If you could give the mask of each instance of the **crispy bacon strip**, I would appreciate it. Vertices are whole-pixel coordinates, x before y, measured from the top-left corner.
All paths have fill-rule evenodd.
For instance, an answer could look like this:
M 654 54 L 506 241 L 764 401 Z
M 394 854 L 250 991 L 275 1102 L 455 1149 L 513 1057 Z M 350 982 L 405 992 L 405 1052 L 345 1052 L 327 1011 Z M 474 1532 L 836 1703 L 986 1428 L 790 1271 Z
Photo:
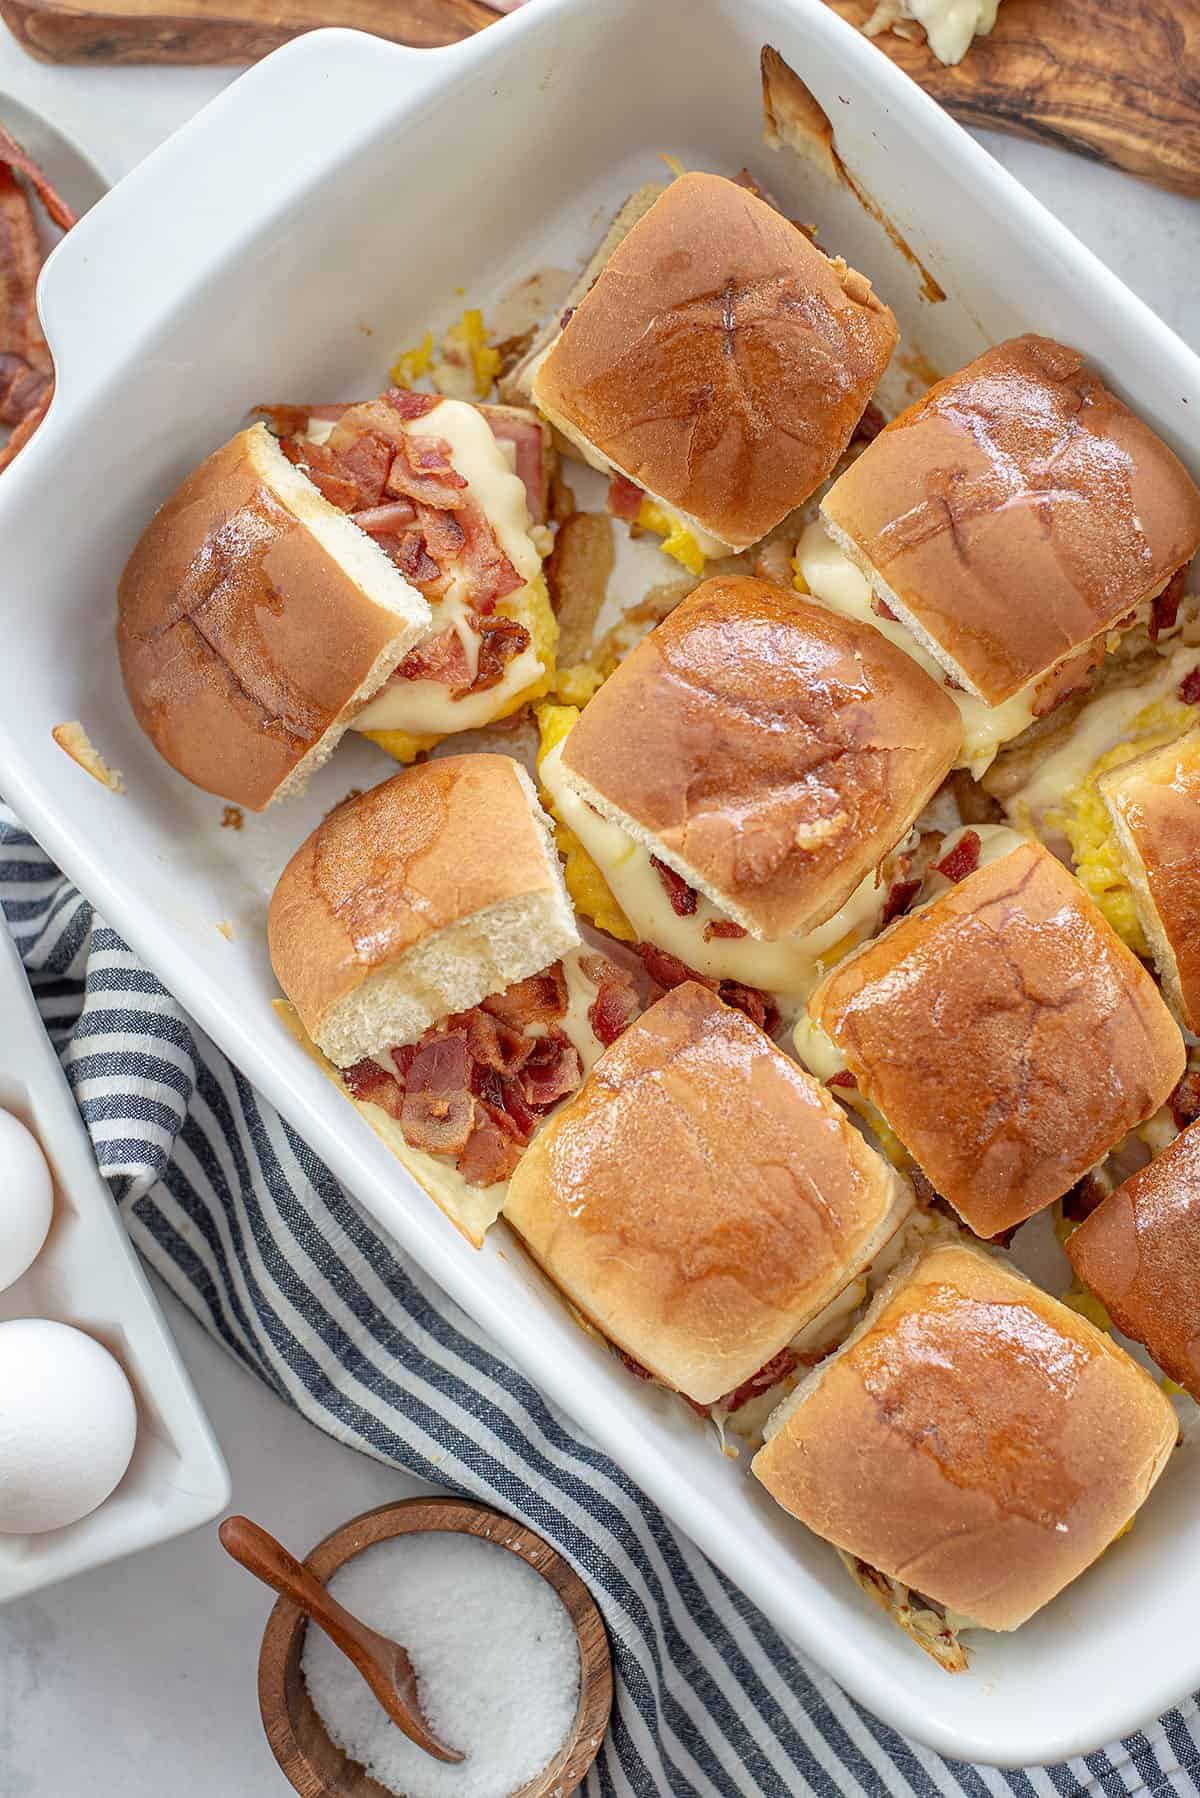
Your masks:
M 881 433 L 887 422 L 883 412 L 874 401 L 868 403 L 851 436 L 851 443 L 869 444 Z
M 516 621 L 500 616 L 473 619 L 480 641 L 476 675 L 463 692 L 455 697 L 489 689 L 502 681 L 508 663 L 524 652 L 531 640 L 528 630 Z
M 1176 625 L 1180 605 L 1186 591 L 1187 575 L 1186 566 L 1177 570 L 1161 593 L 1153 600 L 1148 634 L 1151 641 L 1155 642 Z
M 622 475 L 614 475 L 610 481 L 606 501 L 607 510 L 613 515 L 630 523 L 635 522 L 642 502 L 645 496 L 644 491 Z
M 414 521 L 416 514 L 414 505 L 409 500 L 396 500 L 351 513 L 352 521 L 369 534 L 392 535 Z
M 665 992 L 687 981 L 694 981 L 717 993 L 724 1003 L 742 1011 L 761 1029 L 770 1034 L 778 1027 L 779 1013 L 772 999 L 760 990 L 728 979 L 719 980 L 701 974 L 690 968 L 678 958 L 650 943 L 641 942 L 634 946 L 653 982 Z
M 381 398 L 405 419 L 415 419 L 426 415 L 440 404 L 443 396 L 392 387 L 385 392 Z
M 597 987 L 596 996 L 588 1010 L 589 1023 L 597 1040 L 607 1048 L 639 1014 L 641 1007 L 636 985 L 630 973 L 598 954 L 581 960 L 582 970 Z
M 906 911 L 920 890 L 922 883 L 920 879 L 904 879 L 894 881 L 888 892 L 881 914 L 880 923 L 881 928 Z
M 1200 704 L 1200 663 L 1181 681 L 1178 691 L 1180 699 L 1187 704 Z
M 941 860 L 933 864 L 933 869 L 951 882 L 958 882 L 977 869 L 980 857 L 981 840 L 977 831 L 967 830 Z
M 26 177 L 32 185 L 51 220 L 65 233 L 78 222 L 78 215 L 59 194 L 40 167 L 0 123 L 0 163 Z
M 745 938 L 748 933 L 746 929 L 730 919 L 718 918 L 705 923 L 703 934 L 705 940 L 724 939 L 734 940 Z
M 391 469 L 386 482 L 386 490 L 393 495 L 406 497 L 438 510 L 454 511 L 462 506 L 462 491 L 468 484 L 466 478 L 455 469 L 450 460 L 450 445 L 444 439 L 412 433 L 406 436 L 395 446 Z
M 49 372 L 33 366 L 19 353 L 0 352 L 0 424 L 15 425 L 38 407 L 52 383 L 52 377 Z
M 53 394 L 53 380 L 51 380 L 38 403 L 20 422 L 13 430 L 7 442 L 0 447 L 0 472 L 10 463 L 31 438 L 48 411 Z
M 265 420 L 274 434 L 279 437 L 302 436 L 311 421 L 337 422 L 354 402 L 322 404 L 261 403 L 252 408 L 252 414 Z
M 1181 1079 L 1169 1098 L 1168 1103 L 1176 1126 L 1181 1131 L 1200 1119 L 1200 1072 L 1188 1071 Z
M 698 903 L 698 894 L 677 872 L 652 854 L 649 859 L 665 890 L 673 911 L 680 917 L 695 915 Z
M 42 259 L 33 211 L 27 193 L 0 159 L 0 350 L 19 357 L 26 365 L 48 368 L 49 361 L 37 318 L 35 300 L 36 283 Z
M 794 1350 L 786 1346 L 720 1402 L 731 1413 L 735 1412 L 752 1399 L 766 1392 L 796 1370 L 798 1358 Z
M 391 681 L 433 680 L 456 691 L 468 690 L 472 679 L 469 661 L 459 633 L 452 627 L 448 627 L 419 643 L 400 664 L 391 677 Z
M 853 1072 L 848 1069 L 841 1069 L 829 1077 L 826 1083 L 828 1087 L 837 1088 L 856 1089 L 858 1084 L 857 1079 Z
M 533 1024 L 548 1024 L 565 1015 L 568 1004 L 568 990 L 562 964 L 560 960 L 538 974 L 509 986 L 504 992 L 487 997 L 481 1002 L 483 1009 L 513 1029 L 524 1029 Z

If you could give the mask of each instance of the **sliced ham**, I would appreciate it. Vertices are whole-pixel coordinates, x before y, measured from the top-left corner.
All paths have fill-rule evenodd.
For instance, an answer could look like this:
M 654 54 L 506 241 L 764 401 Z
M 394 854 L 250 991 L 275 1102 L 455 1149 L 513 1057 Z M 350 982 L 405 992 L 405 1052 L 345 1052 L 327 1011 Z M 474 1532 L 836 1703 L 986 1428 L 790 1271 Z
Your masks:
M 525 487 L 528 511 L 532 524 L 545 523 L 547 482 L 544 437 L 541 425 L 536 419 L 507 408 L 480 407 L 497 441 L 511 444 L 514 452 L 514 471 Z
M 642 489 L 622 475 L 616 474 L 611 478 L 606 499 L 607 511 L 630 524 L 635 522 L 645 495 Z

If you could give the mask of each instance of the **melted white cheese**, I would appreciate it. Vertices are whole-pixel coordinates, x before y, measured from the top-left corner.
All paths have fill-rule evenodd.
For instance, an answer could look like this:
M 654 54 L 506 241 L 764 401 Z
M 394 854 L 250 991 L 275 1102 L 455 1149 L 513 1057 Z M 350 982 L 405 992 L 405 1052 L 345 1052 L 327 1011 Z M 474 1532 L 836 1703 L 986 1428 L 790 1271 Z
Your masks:
M 976 35 L 987 35 L 995 25 L 1000 0 L 881 0 L 863 28 L 866 35 L 874 36 L 890 27 L 898 19 L 913 19 L 922 25 L 932 52 L 943 64 L 953 65 L 961 61 Z
M 974 695 L 947 685 L 945 671 L 899 620 L 883 617 L 874 610 L 872 590 L 866 577 L 832 539 L 819 520 L 807 526 L 797 545 L 796 562 L 813 599 L 834 612 L 868 624 L 911 657 L 951 698 L 962 714 L 964 739 L 959 763 L 979 779 L 1003 744 L 1015 738 L 1032 722 L 1036 682 L 997 706 L 990 706 Z
M 443 399 L 433 411 L 403 426 L 409 434 L 435 436 L 447 442 L 453 468 L 467 480 L 462 496 L 479 505 L 496 535 L 500 547 L 527 584 L 541 578 L 541 558 L 531 535 L 525 487 L 478 408 L 459 400 Z M 516 696 L 538 679 L 542 666 L 532 643 L 506 666 L 503 678 L 495 687 L 455 700 L 446 684 L 429 679 L 391 683 L 355 717 L 353 728 L 359 731 L 398 730 L 419 736 L 444 734 L 478 727 L 503 712 L 505 700 Z M 444 598 L 432 600 L 431 636 L 453 626 L 462 641 L 472 679 L 478 667 L 479 638 L 468 622 L 472 594 L 466 577 L 457 572 Z M 520 617 L 525 593 L 519 589 L 501 602 L 504 611 Z
M 561 742 L 542 760 L 540 778 L 562 823 L 572 830 L 597 864 L 621 908 L 642 941 L 651 942 L 709 978 L 727 978 L 777 994 L 801 997 L 812 989 L 823 970 L 822 957 L 851 932 L 864 937 L 874 928 L 886 897 L 886 889 L 876 884 L 873 870 L 834 916 L 804 937 L 790 936 L 771 942 L 752 937 L 704 939 L 705 926 L 726 916 L 703 895 L 697 895 L 697 911 L 684 918 L 675 913 L 648 851 L 617 824 L 599 815 L 568 786 L 561 771 Z
M 1198 664 L 1197 647 L 1180 645 L 1164 656 L 1160 667 L 1139 683 L 1111 687 L 1090 701 L 1079 713 L 1065 742 L 1050 749 L 1038 762 L 1025 785 L 1006 803 L 1014 816 L 1037 825 L 1046 811 L 1061 803 L 1066 793 L 1082 782 L 1100 757 L 1128 737 L 1133 719 L 1148 706 L 1176 697 L 1181 680 Z

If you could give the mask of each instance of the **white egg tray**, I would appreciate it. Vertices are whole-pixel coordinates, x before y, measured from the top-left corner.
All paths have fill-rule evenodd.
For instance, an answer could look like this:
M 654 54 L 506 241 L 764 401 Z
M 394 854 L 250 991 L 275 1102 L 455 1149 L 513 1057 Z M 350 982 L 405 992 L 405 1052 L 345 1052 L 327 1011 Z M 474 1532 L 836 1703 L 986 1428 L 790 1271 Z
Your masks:
M 228 1504 L 229 1480 L 224 1461 L 106 1184 L 98 1173 L 88 1137 L 60 1065 L 43 1027 L 16 950 L 6 929 L 0 922 L 0 1105 L 32 1130 L 46 1157 L 54 1180 L 54 1212 L 48 1237 L 28 1272 L 0 1294 L 0 1322 L 33 1316 L 72 1325 L 92 1336 L 114 1355 L 131 1382 L 137 1406 L 138 1426 L 133 1458 L 117 1488 L 99 1508 L 74 1524 L 42 1534 L 0 1535 L 0 1603 L 176 1536 L 211 1519 Z
M 1131 1729 L 1200 1686 L 1200 1442 L 1180 1449 L 1129 1537 L 1014 1637 L 979 1635 L 970 1673 L 950 1678 L 923 1656 L 849 1580 L 833 1552 L 776 1506 L 683 1406 L 637 1381 L 577 1326 L 501 1226 L 476 1254 L 279 1025 L 264 930 L 269 887 L 292 850 L 347 789 L 383 778 L 392 764 L 363 741 L 340 750 L 304 797 L 222 830 L 222 802 L 190 788 L 155 755 L 129 713 L 113 650 L 114 588 L 121 568 L 153 508 L 259 401 L 348 399 L 378 391 L 393 355 L 472 303 L 485 308 L 535 268 L 580 266 L 629 192 L 661 174 L 663 150 L 692 167 L 733 173 L 748 162 L 786 209 L 872 277 L 901 318 L 904 354 L 950 371 L 998 339 L 1030 329 L 1069 339 L 1200 474 L 1200 361 L 889 60 L 817 0 L 541 0 L 459 46 L 420 53 L 344 31 L 304 36 L 249 71 L 103 199 L 49 258 L 40 301 L 60 380 L 48 422 L 0 481 L 0 677 L 0 788 L 48 849 L 218 1044 L 308 1140 L 377 1220 L 806 1653 L 886 1720 L 962 1760 L 1034 1765 L 1084 1751 Z M 920 273 L 844 183 L 763 144 L 758 58 L 764 42 L 778 47 L 832 117 L 843 159 L 947 294 L 935 303 Z M 52 726 L 78 717 L 128 785 L 120 798 L 99 788 L 53 744 Z

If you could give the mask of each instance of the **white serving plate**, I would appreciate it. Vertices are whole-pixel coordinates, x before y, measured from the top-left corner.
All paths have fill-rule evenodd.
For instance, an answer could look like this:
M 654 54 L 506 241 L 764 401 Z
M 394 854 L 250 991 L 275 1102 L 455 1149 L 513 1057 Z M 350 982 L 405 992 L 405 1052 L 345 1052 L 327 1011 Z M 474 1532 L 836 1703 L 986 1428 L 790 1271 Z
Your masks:
M 365 742 L 341 750 L 305 799 L 223 831 L 220 801 L 192 790 L 155 757 L 126 708 L 113 653 L 113 593 L 119 570 L 153 506 L 261 399 L 358 397 L 376 390 L 391 354 L 470 302 L 484 304 L 534 267 L 583 261 L 605 216 L 672 151 L 690 165 L 734 172 L 749 160 L 784 204 L 872 276 L 899 313 L 908 343 L 948 370 L 1013 331 L 1035 328 L 1071 339 L 1194 467 L 1200 384 L 1198 360 L 890 62 L 816 0 L 542 0 L 471 42 L 420 54 L 345 32 L 301 38 L 250 71 L 102 200 L 49 261 L 40 297 L 61 383 L 48 423 L 0 483 L 0 615 L 10 650 L 0 666 L 0 788 L 113 924 L 390 1232 L 806 1652 L 875 1712 L 951 1756 L 1007 1764 L 1053 1761 L 1128 1731 L 1200 1683 L 1200 1515 L 1195 1441 L 1180 1451 L 1136 1529 L 1073 1589 L 1013 1638 L 979 1636 L 971 1674 L 943 1675 L 851 1585 L 832 1552 L 774 1506 L 677 1403 L 644 1387 L 575 1326 L 501 1230 L 475 1255 L 277 1024 L 263 927 L 269 884 L 296 844 L 346 788 L 382 777 L 391 766 Z M 950 295 L 938 306 L 920 298 L 918 275 L 845 189 L 760 146 L 758 51 L 772 42 L 804 75 L 835 121 L 842 154 Z M 129 783 L 124 798 L 98 788 L 51 743 L 51 726 L 78 716 Z
M 0 1108 L 18 1117 L 37 1137 L 54 1176 L 54 1212 L 48 1239 L 29 1270 L 0 1294 L 0 1322 L 35 1316 L 73 1325 L 97 1339 L 115 1355 L 131 1382 L 137 1402 L 138 1428 L 133 1458 L 121 1482 L 101 1507 L 71 1526 L 37 1535 L 0 1535 L 0 1603 L 171 1538 L 208 1521 L 228 1503 L 230 1488 L 225 1464 L 143 1270 L 125 1232 L 109 1190 L 97 1171 L 89 1140 L 56 1055 L 45 1032 L 14 944 L 0 921 Z

